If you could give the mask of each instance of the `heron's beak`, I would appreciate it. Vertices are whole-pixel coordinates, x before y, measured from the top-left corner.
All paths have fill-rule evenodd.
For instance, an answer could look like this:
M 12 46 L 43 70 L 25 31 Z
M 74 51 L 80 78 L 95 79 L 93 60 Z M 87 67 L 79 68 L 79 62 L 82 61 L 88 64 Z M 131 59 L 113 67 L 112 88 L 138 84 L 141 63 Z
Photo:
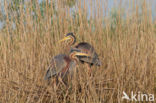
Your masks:
M 71 38 L 67 36 L 67 37 L 62 38 L 64 39 L 59 40 L 59 42 L 63 42 L 63 41 L 71 39 Z
M 80 56 L 90 56 L 88 54 L 84 53 L 77 52 L 75 55 Z

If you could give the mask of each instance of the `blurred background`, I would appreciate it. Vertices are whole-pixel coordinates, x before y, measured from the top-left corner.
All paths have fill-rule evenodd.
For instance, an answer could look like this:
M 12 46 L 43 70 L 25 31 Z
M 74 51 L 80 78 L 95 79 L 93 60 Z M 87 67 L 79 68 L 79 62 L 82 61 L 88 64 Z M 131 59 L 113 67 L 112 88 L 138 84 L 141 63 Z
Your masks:
M 147 11 L 150 11 L 152 18 L 153 22 L 155 20 L 156 14 L 155 12 L 156 8 L 156 1 L 154 0 L 97 0 L 88 1 L 86 0 L 64 0 L 61 2 L 64 2 L 64 7 L 62 7 L 62 9 L 64 8 L 64 12 L 68 12 L 74 17 L 79 11 L 79 6 L 80 6 L 85 9 L 85 13 L 87 17 L 88 20 L 90 20 L 90 18 L 95 18 L 96 16 L 107 17 L 115 18 L 117 14 L 117 11 L 120 10 L 122 19 L 123 18 L 127 18 L 125 17 L 131 15 L 132 15 L 136 8 L 138 11 L 138 15 L 141 16 L 143 11 L 143 8 L 146 1 Z M 0 26 L 1 30 L 5 25 L 6 23 L 5 21 L 6 17 L 5 10 L 5 6 L 6 6 L 11 9 L 7 12 L 13 13 L 9 15 L 12 15 L 16 12 L 17 13 L 19 9 L 19 5 L 25 7 L 22 9 L 26 9 L 27 8 L 26 4 L 31 2 L 31 0 L 11 0 L 13 1 L 7 0 L 0 0 L 0 4 L 1 8 L 0 13 Z M 56 11 L 57 11 L 59 2 L 58 0 L 38 0 L 34 0 L 34 6 L 36 5 L 35 3 L 38 2 L 39 4 L 39 8 L 41 11 L 41 12 L 43 16 L 46 10 L 45 7 L 46 6 L 46 2 L 48 2 L 50 7 L 51 2 Z M 14 23 L 13 22 L 13 27 L 17 26 Z M 32 15 L 35 15 L 35 13 L 33 10 Z M 128 12 L 128 15 L 127 14 Z

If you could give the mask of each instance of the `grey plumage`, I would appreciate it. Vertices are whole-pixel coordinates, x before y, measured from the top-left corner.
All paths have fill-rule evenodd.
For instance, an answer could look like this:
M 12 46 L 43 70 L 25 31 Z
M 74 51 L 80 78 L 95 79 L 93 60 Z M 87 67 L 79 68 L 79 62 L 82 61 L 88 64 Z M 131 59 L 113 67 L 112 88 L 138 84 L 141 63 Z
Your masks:
M 44 78 L 44 80 L 47 80 L 56 75 L 66 75 L 64 74 L 60 74 L 61 72 L 64 68 L 64 66 L 65 68 L 67 64 L 64 58 L 67 57 L 65 54 L 60 54 L 52 58 L 51 62 L 47 70 L 46 74 Z M 73 60 L 72 62 L 70 62 L 69 66 L 70 68 L 70 72 L 72 69 L 76 64 Z
M 81 62 L 85 62 L 91 65 L 95 65 L 100 66 L 101 65 L 101 61 L 100 61 L 98 56 L 96 52 L 95 51 L 94 47 L 90 45 L 91 44 L 84 42 L 82 42 L 80 43 L 74 47 L 80 50 L 80 51 L 86 53 L 90 55 L 89 57 L 81 57 L 83 56 L 79 57 L 78 57 Z

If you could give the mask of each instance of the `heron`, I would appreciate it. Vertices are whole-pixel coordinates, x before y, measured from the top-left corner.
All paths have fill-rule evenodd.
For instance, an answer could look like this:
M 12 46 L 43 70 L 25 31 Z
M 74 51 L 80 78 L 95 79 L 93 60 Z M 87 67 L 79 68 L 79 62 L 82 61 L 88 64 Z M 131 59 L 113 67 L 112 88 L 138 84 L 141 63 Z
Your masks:
M 95 50 L 93 46 L 90 44 L 86 42 L 81 42 L 76 45 L 75 46 L 76 40 L 76 39 L 75 35 L 71 32 L 72 33 L 67 33 L 64 38 L 59 41 L 59 42 L 68 41 L 68 45 L 72 48 L 76 48 L 82 52 L 83 52 L 89 55 L 90 56 L 78 56 L 79 61 L 82 63 L 86 63 L 89 70 L 90 71 L 91 66 L 96 65 L 96 66 L 100 66 L 101 64 L 101 62 L 98 56 L 98 55 Z
M 86 56 L 87 58 L 88 54 L 84 53 L 77 49 L 72 49 L 72 50 L 68 55 L 64 54 L 59 54 L 53 57 L 48 68 L 44 78 L 44 80 L 48 80 L 49 81 L 52 77 L 56 77 L 56 81 L 57 80 L 63 83 L 64 84 L 63 78 L 66 76 L 68 76 L 66 75 L 70 73 L 73 74 L 71 73 L 75 70 L 73 70 L 78 62 L 79 62 L 78 57 L 78 56 L 81 57 L 81 56 L 84 57 Z

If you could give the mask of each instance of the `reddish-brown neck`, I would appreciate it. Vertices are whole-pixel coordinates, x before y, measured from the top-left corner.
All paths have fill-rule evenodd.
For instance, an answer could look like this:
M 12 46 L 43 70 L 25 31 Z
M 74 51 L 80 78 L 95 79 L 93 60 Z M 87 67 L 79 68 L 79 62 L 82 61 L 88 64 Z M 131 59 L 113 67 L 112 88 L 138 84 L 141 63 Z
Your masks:
M 69 46 L 70 46 L 74 45 L 76 40 L 75 39 L 75 38 L 71 36 L 70 43 L 69 41 Z
M 67 56 L 65 56 L 64 59 L 66 63 L 66 66 L 63 68 L 62 73 L 64 73 L 68 71 L 70 65 L 71 59 Z
M 73 60 L 77 62 L 78 62 L 78 60 L 76 56 L 75 57 L 75 53 L 71 53 L 69 56 L 71 60 Z

